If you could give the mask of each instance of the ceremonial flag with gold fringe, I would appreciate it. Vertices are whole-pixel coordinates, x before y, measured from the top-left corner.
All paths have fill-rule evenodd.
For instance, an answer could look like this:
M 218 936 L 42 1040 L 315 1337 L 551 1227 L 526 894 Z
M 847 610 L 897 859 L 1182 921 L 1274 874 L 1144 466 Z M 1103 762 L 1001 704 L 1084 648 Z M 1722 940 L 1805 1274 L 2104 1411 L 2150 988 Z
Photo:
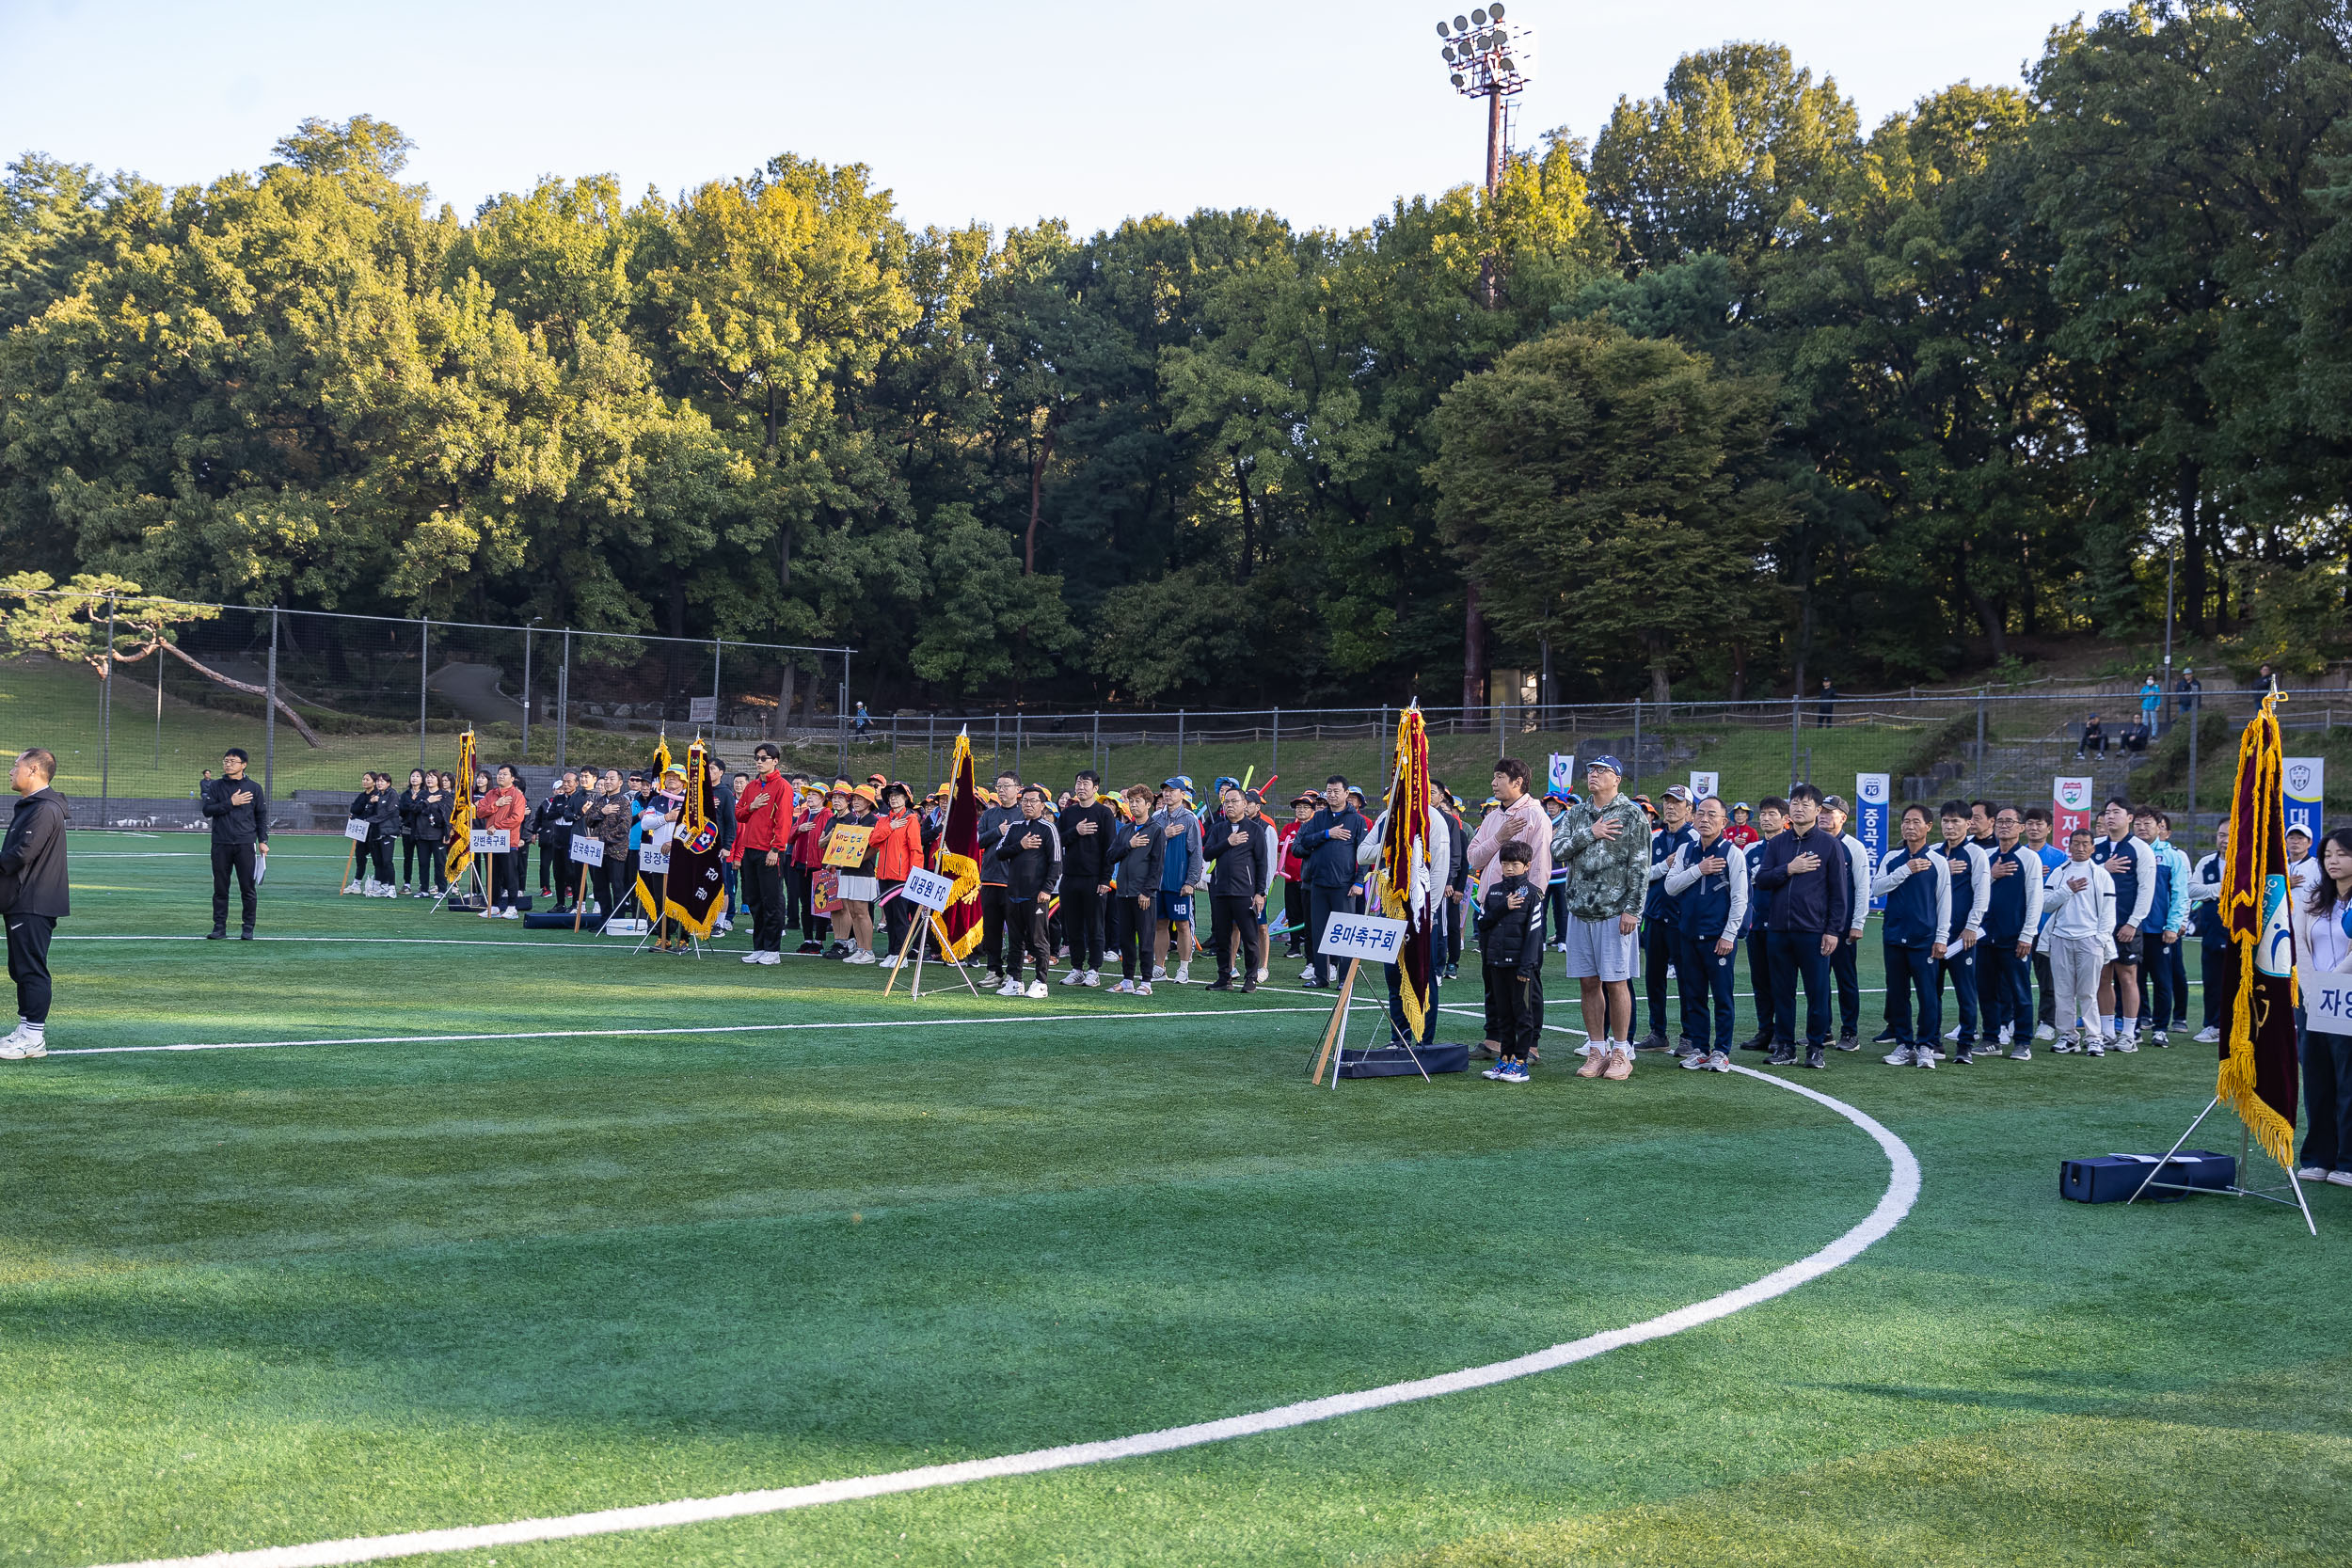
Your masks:
M 460 734 L 456 788 L 450 824 L 450 837 L 444 847 L 445 880 L 453 889 L 465 876 L 471 863 L 470 834 L 475 821 L 473 784 L 476 773 L 476 749 L 474 733 L 469 728 Z
M 2283 1167 L 2292 1169 L 2298 1085 L 2294 945 L 2287 901 L 2292 893 L 2283 841 L 2282 740 L 2273 707 L 2280 696 L 2273 691 L 2242 736 L 2231 809 L 2229 855 L 2219 902 L 2240 974 L 2237 994 L 2222 1045 L 2217 1093 L 2239 1117 L 2257 1144 Z
M 948 806 L 930 868 L 954 883 L 946 905 L 933 918 L 946 956 L 961 962 L 980 942 L 984 928 L 980 911 L 978 822 L 981 809 L 968 732 L 959 731 L 951 758 Z
M 659 918 L 664 908 L 667 873 L 660 870 L 648 872 L 642 863 L 644 850 L 654 847 L 651 832 L 640 835 L 639 862 L 635 883 L 637 899 L 649 921 Z M 664 731 L 660 736 L 650 765 L 649 787 L 656 800 L 662 799 L 660 786 L 663 776 L 674 765 Z
M 704 742 L 698 737 L 690 747 L 686 768 L 686 789 L 683 810 L 669 848 L 671 863 L 663 885 L 662 912 L 699 939 L 707 939 L 724 903 L 724 880 L 717 822 L 716 769 L 710 762 Z
M 1423 1038 L 1432 1004 L 1433 943 L 1437 891 L 1432 887 L 1432 866 L 1428 839 L 1431 800 L 1425 726 L 1416 703 L 1401 716 L 1396 736 L 1393 768 L 1375 887 L 1380 911 L 1388 917 L 1406 921 L 1407 929 L 1398 956 L 1399 1004 L 1414 1040 Z

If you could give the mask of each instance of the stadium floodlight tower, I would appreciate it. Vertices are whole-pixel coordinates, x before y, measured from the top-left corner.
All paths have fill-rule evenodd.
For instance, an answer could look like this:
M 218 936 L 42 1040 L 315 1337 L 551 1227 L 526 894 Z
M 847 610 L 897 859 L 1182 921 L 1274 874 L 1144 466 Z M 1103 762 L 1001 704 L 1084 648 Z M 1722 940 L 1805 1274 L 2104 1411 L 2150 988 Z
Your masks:
M 1436 24 L 1444 61 L 1450 69 L 1450 83 L 1462 96 L 1489 102 L 1485 187 L 1490 194 L 1500 188 L 1506 150 L 1505 103 L 1523 90 L 1533 73 L 1533 30 L 1504 24 L 1504 6 L 1496 4 Z

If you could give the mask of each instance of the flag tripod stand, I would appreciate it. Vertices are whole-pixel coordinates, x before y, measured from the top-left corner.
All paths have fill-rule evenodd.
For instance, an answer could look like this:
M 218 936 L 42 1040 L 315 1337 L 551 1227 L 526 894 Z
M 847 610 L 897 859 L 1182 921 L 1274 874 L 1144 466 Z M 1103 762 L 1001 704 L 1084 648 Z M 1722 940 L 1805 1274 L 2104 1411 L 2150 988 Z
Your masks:
M 1347 1030 L 1351 1026 L 1353 990 L 1363 959 L 1352 957 L 1338 998 L 1326 1029 L 1310 1081 L 1320 1084 L 1327 1062 L 1330 1069 L 1330 1087 L 1336 1091 L 1340 1080 Z M 1426 1083 L 1434 1083 L 1413 1039 L 1398 1037 L 1395 1043 L 1402 1045 Z M 1376 1007 L 1375 1039 L 1380 1025 L 1385 1025 L 1393 1038 L 1397 1031 L 1385 1007 Z
M 2195 1188 L 2173 1182 L 2160 1182 L 2154 1180 L 2202 1122 L 2222 1102 L 2218 1095 L 2209 1102 L 2160 1161 L 2153 1164 L 2126 1205 L 2153 1187 L 2159 1190 L 2189 1192 L 2211 1192 L 2213 1188 Z M 2250 1196 L 2299 1210 L 2311 1235 L 2316 1237 L 2316 1229 L 2300 1181 L 2292 1167 L 2284 1167 L 2289 1190 L 2295 1195 L 2293 1203 L 2277 1195 L 2280 1189 L 2256 1189 L 2235 1184 L 2220 1190 L 2233 1196 Z M 2251 1154 L 2250 1130 L 2241 1126 L 2241 1149 L 2237 1169 L 2242 1177 Z
M 905 973 L 909 949 L 914 951 L 914 973 L 910 980 L 910 999 L 920 999 L 923 969 L 931 929 L 938 918 L 936 911 L 926 910 L 924 919 L 912 927 L 898 954 L 898 961 L 885 986 L 883 996 L 890 995 L 900 974 Z M 977 1000 L 981 993 L 971 978 L 966 965 L 953 956 L 943 930 L 943 961 L 950 965 Z

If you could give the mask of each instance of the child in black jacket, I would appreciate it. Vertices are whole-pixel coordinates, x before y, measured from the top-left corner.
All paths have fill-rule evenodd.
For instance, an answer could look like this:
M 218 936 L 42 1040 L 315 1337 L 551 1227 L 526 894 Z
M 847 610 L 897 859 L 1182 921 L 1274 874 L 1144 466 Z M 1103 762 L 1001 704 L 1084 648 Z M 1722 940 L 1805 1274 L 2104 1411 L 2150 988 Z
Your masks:
M 1477 923 L 1486 994 L 1486 1035 L 1500 1045 L 1498 1063 L 1483 1076 L 1504 1083 L 1528 1083 L 1530 1053 L 1535 1044 L 1540 1014 L 1542 945 L 1536 922 L 1541 895 L 1528 885 L 1533 855 L 1525 845 L 1511 841 L 1498 850 L 1496 863 L 1502 877 L 1486 893 Z

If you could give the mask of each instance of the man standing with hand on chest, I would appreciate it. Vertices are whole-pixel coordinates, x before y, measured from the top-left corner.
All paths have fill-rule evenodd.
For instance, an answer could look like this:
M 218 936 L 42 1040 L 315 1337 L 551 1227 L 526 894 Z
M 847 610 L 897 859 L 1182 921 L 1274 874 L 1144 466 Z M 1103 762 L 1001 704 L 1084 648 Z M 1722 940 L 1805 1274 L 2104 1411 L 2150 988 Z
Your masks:
M 234 872 L 243 906 L 240 940 L 253 940 L 257 917 L 258 869 L 267 853 L 268 802 L 258 784 L 246 777 L 247 754 L 240 748 L 230 748 L 223 756 L 223 778 L 204 780 L 200 789 L 201 808 L 210 824 L 213 879 L 213 920 L 207 940 L 225 940 L 230 878 Z

